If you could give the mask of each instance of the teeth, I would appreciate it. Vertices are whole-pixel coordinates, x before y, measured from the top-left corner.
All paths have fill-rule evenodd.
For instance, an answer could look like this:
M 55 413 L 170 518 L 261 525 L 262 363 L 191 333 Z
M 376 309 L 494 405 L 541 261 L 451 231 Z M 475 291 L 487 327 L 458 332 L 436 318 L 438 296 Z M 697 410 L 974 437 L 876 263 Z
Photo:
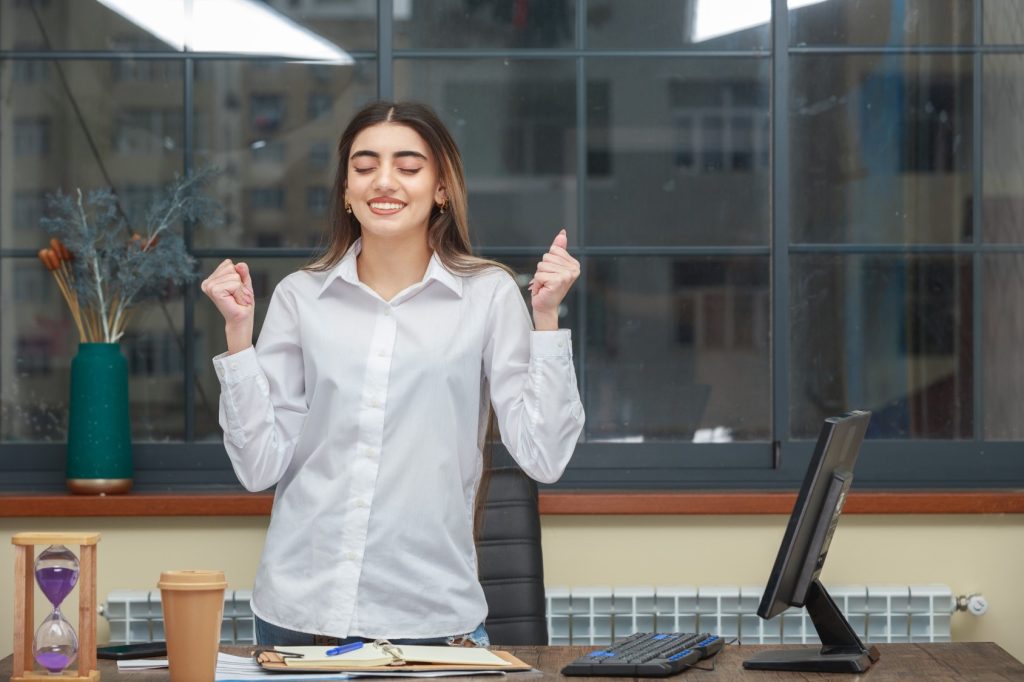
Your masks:
M 372 203 L 370 207 L 380 210 L 396 210 L 402 208 L 405 204 L 397 203 Z

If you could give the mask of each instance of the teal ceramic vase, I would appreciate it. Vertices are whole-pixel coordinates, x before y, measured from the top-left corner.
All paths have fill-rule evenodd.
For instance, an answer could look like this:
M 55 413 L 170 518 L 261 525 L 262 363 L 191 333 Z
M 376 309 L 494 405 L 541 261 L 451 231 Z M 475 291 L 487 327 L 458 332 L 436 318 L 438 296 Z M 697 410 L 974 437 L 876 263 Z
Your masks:
M 125 493 L 131 489 L 133 472 L 129 412 L 127 363 L 118 343 L 81 343 L 71 366 L 67 462 L 67 486 L 71 492 L 85 494 Z

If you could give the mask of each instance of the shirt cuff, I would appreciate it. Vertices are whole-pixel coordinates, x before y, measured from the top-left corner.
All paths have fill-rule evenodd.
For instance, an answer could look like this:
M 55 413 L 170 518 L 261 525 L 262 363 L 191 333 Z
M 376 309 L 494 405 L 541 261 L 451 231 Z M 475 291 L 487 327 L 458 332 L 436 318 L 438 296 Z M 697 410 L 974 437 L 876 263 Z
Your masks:
M 531 357 L 537 358 L 546 357 L 572 357 L 571 331 L 567 328 L 551 331 L 532 331 L 530 335 L 531 351 Z
M 260 368 L 254 347 L 250 347 L 231 355 L 226 352 L 216 356 L 212 360 L 217 375 L 222 384 L 233 385 L 247 378 L 260 375 Z

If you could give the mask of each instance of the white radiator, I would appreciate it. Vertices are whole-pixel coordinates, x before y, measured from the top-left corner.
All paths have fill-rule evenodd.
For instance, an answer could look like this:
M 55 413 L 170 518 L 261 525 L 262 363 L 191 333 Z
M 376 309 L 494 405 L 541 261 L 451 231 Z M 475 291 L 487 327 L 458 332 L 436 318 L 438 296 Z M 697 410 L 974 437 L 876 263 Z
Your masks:
M 763 588 L 729 586 L 725 587 L 634 587 L 548 588 L 545 595 L 550 645 L 602 645 L 637 631 L 711 632 L 744 644 L 813 643 L 819 641 L 805 610 L 791 609 L 768 622 L 756 615 Z M 918 586 L 860 586 L 828 587 L 829 593 L 862 638 L 868 642 L 950 642 L 950 618 L 956 602 L 949 587 L 938 585 Z M 164 639 L 160 591 L 111 591 L 100 611 L 110 624 L 110 642 L 115 645 Z M 249 605 L 251 590 L 226 590 L 221 639 L 223 644 L 249 644 L 255 641 L 253 614 Z
M 632 587 L 550 588 L 546 589 L 549 638 L 550 644 L 602 645 L 637 631 L 709 632 L 747 644 L 818 643 L 816 632 L 805 610 L 792 608 L 770 621 L 763 621 L 756 613 L 763 591 L 763 587 Z M 921 642 L 950 642 L 950 618 L 956 606 L 950 587 L 939 585 L 911 586 L 857 586 L 827 587 L 829 593 L 864 641 L 876 643 Z
M 161 594 L 159 590 L 145 591 L 117 590 L 109 593 L 106 602 L 100 607 L 100 614 L 107 619 L 110 627 L 110 644 L 122 644 L 164 640 L 164 625 L 162 613 Z M 221 644 L 255 644 L 254 619 L 249 603 L 251 590 L 226 590 L 221 636 Z

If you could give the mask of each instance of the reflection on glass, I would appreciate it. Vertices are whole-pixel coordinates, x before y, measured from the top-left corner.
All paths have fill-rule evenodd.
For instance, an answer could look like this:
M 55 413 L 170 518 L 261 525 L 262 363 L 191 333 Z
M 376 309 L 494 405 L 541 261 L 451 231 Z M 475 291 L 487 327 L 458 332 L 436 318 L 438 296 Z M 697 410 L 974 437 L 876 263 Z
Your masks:
M 692 60 L 637 59 L 589 59 L 587 69 L 588 174 L 587 207 L 588 242 L 604 245 L 651 245 L 768 244 L 770 182 L 769 61 L 760 59 Z
M 256 0 L 260 4 L 264 3 L 280 14 L 290 19 L 313 34 L 347 51 L 355 49 L 374 49 L 376 45 L 378 0 L 320 0 L 301 2 L 293 0 Z M 395 2 L 396 19 L 404 2 Z
M 983 16 L 983 32 L 985 44 L 1024 44 L 1024 5 L 1018 0 L 984 0 L 982 8 Z
M 984 401 L 983 406 L 984 438 L 996 440 L 1024 440 L 1024 421 L 1021 417 L 1021 406 L 1024 402 L 1024 364 L 1021 360 L 1021 342 L 1024 337 L 1024 254 L 989 254 L 983 258 L 983 312 L 982 329 L 984 350 L 983 371 Z
M 575 42 L 575 24 L 576 0 L 544 0 L 540 2 L 481 2 L 477 0 L 412 0 L 394 4 L 394 39 L 396 48 L 545 48 L 572 47 Z
M 802 242 L 946 243 L 971 242 L 973 228 L 971 219 L 972 81 L 970 56 L 932 55 L 809 56 L 793 55 L 790 106 L 791 166 L 789 182 L 793 240 Z
M 641 2 L 622 2 L 618 0 L 587 0 L 587 47 L 616 49 L 693 48 L 726 50 L 737 49 L 768 49 L 770 41 L 771 0 L 645 0 Z
M 876 438 L 932 438 L 955 439 L 972 437 L 972 408 L 971 261 L 969 256 L 942 255 L 938 256 L 796 254 L 792 257 L 790 427 L 793 438 L 814 438 L 823 418 L 852 409 L 870 409 L 873 413 L 868 436 Z
M 152 34 L 95 0 L 0 0 L 0 24 L 4 29 L 0 34 L 0 50 L 82 50 L 137 51 L 143 52 L 170 50 L 169 46 Z
M 374 98 L 376 76 L 373 62 L 358 62 L 349 66 L 304 65 L 270 61 L 222 62 L 201 61 L 196 64 L 195 97 L 196 164 L 214 164 L 224 171 L 212 192 L 224 205 L 227 219 L 223 229 L 198 233 L 195 244 L 201 247 L 233 246 L 288 247 L 308 247 L 317 245 L 327 224 L 325 208 L 337 163 L 332 154 L 341 133 L 356 110 Z
M 1024 128 L 1021 124 L 1021 113 L 1024 109 L 1024 55 L 988 55 L 984 57 L 983 117 L 982 132 L 984 144 L 983 165 L 982 235 L 985 242 L 1024 243 Z M 1024 22 L 1024 11 L 1019 16 Z
M 789 0 L 790 42 L 794 45 L 957 45 L 971 44 L 973 29 L 973 3 L 980 0 L 830 0 Z
M 223 318 L 214 305 L 199 289 L 199 282 L 211 274 L 221 261 L 213 259 L 202 259 L 199 264 L 201 276 L 195 287 L 197 298 L 195 308 L 195 355 L 196 359 L 195 434 L 197 440 L 222 440 L 223 434 L 218 422 L 218 411 L 220 386 L 211 361 L 213 357 L 227 351 Z M 281 258 L 234 259 L 249 264 L 256 301 L 254 333 L 254 340 L 258 338 L 272 294 L 278 283 L 288 275 L 300 269 L 308 263 L 309 259 Z
M 586 395 L 588 440 L 611 441 L 765 440 L 770 435 L 769 302 L 768 258 L 744 257 L 617 257 L 590 259 L 588 274 Z
M 344 2 L 313 2 L 297 3 L 293 0 L 229 0 L 188 2 L 181 0 L 0 0 L 0 24 L 14 28 L 0 33 L 0 50 L 45 50 L 181 51 L 187 41 L 191 51 L 274 54 L 307 59 L 347 60 L 347 51 L 376 47 L 376 0 L 348 0 Z M 222 30 L 228 21 L 232 26 L 231 32 Z
M 0 230 L 0 247 L 39 249 L 49 238 L 38 222 L 45 208 L 44 196 L 59 189 L 70 193 L 77 187 L 85 190 L 112 185 L 135 232 L 144 215 L 142 208 L 155 193 L 181 170 L 183 161 L 182 64 L 161 63 L 159 69 L 130 72 L 130 67 L 142 62 L 92 61 L 4 61 L 0 67 L 0 90 L 8 94 L 0 103 L 0 148 L 18 172 L 5 175 L 0 191 L 0 204 L 13 209 Z M 61 72 L 66 80 L 67 88 L 58 76 Z
M 573 60 L 399 60 L 395 62 L 395 99 L 422 101 L 432 106 L 449 128 L 462 153 L 469 192 L 469 204 L 474 243 L 490 246 L 547 246 L 561 227 L 568 229 L 570 244 L 575 242 L 576 200 L 575 66 Z
M 4 293 L 4 333 L 0 339 L 0 441 L 60 441 L 67 438 L 67 407 L 71 360 L 77 352 L 78 333 L 54 279 L 35 258 L 27 259 L 5 259 L 0 268 L 12 285 Z M 183 438 L 184 380 L 184 353 L 181 347 L 183 326 L 181 299 L 175 291 L 172 297 L 135 307 L 120 345 L 128 363 L 130 411 L 133 441 L 147 441 Z

